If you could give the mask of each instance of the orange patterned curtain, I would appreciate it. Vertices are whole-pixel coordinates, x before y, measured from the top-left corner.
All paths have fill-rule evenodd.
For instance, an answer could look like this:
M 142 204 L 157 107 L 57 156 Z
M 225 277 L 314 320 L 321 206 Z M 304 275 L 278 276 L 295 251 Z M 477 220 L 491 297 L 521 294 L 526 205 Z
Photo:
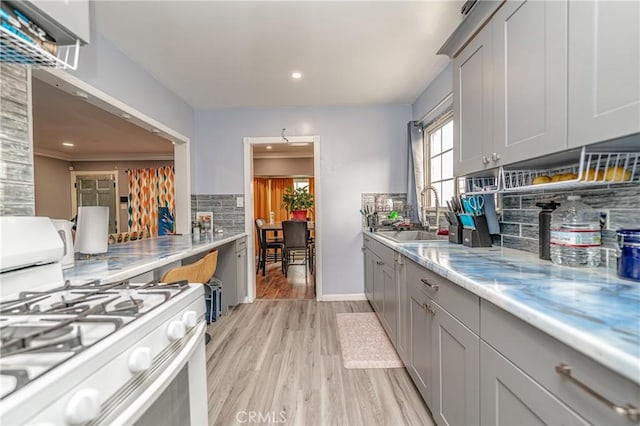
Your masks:
M 128 208 L 129 226 L 130 231 L 140 231 L 145 230 L 149 231 L 152 236 L 157 236 L 158 232 L 158 207 L 168 207 L 170 214 L 175 217 L 174 166 L 167 166 L 165 167 L 127 170 L 129 195 L 129 204 Z
M 268 207 L 269 199 L 269 180 L 266 178 L 255 177 L 253 182 L 254 204 L 254 220 L 259 218 L 264 219 L 268 224 L 269 218 L 269 205 Z M 254 235 L 255 243 L 254 247 L 257 255 L 259 247 L 257 235 Z
M 286 209 L 282 207 L 282 197 L 287 187 L 293 187 L 293 178 L 270 178 L 270 199 L 271 209 L 274 213 L 276 223 L 277 222 L 284 221 L 289 219 L 289 214 Z
M 313 221 L 315 221 L 315 201 L 316 203 L 315 196 L 315 181 L 314 177 L 309 177 L 308 179 L 309 183 L 308 188 L 309 192 L 313 195 L 314 206 L 310 209 L 309 210 L 308 214 L 309 218 Z

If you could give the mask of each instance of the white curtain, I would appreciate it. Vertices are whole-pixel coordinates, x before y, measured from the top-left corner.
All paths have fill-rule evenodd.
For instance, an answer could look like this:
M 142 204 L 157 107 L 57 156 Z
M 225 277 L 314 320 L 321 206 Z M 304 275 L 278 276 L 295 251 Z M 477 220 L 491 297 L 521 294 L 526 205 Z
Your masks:
M 408 171 L 407 202 L 411 207 L 410 214 L 410 218 L 413 223 L 422 223 L 422 218 L 420 214 L 422 207 L 422 201 L 420 196 L 425 184 L 424 155 L 422 125 L 416 121 L 412 121 L 408 123 Z

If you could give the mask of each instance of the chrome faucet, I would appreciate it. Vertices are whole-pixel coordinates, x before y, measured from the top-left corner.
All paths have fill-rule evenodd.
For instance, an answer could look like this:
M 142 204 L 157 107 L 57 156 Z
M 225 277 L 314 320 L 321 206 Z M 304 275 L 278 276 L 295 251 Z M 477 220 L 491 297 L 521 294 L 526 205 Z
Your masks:
M 427 185 L 422 191 L 420 195 L 421 195 L 422 203 L 421 210 L 423 225 L 429 232 L 431 229 L 430 223 L 428 221 L 426 215 L 426 195 L 428 190 L 432 191 L 434 195 L 436 218 L 436 226 L 435 224 L 436 233 L 439 229 L 439 199 L 437 191 L 435 187 L 431 185 Z

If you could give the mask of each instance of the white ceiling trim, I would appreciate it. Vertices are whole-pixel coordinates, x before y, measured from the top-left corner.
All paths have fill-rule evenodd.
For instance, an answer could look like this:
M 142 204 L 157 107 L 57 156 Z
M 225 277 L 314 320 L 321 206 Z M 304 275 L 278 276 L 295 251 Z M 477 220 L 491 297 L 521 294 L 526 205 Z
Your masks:
M 34 155 L 62 160 L 72 162 L 115 161 L 174 161 L 174 156 L 166 153 L 151 153 L 129 154 L 116 154 L 94 155 L 63 155 L 58 152 L 42 148 L 34 149 Z

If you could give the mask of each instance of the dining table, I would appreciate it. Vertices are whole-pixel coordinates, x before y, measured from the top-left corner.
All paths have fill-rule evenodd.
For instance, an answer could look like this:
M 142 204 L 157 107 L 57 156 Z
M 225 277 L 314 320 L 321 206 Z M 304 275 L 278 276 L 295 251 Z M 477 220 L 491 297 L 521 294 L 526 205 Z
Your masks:
M 262 241 L 268 241 L 267 237 L 269 232 L 272 232 L 271 238 L 277 238 L 279 233 L 282 231 L 282 222 L 274 222 L 273 224 L 269 224 L 265 223 L 260 229 L 262 236 Z M 307 229 L 310 234 L 315 231 L 315 222 L 311 221 L 307 221 Z M 267 252 L 266 243 L 262 248 L 261 259 L 266 259 Z M 262 264 L 262 273 L 264 277 L 266 274 L 266 260 Z

